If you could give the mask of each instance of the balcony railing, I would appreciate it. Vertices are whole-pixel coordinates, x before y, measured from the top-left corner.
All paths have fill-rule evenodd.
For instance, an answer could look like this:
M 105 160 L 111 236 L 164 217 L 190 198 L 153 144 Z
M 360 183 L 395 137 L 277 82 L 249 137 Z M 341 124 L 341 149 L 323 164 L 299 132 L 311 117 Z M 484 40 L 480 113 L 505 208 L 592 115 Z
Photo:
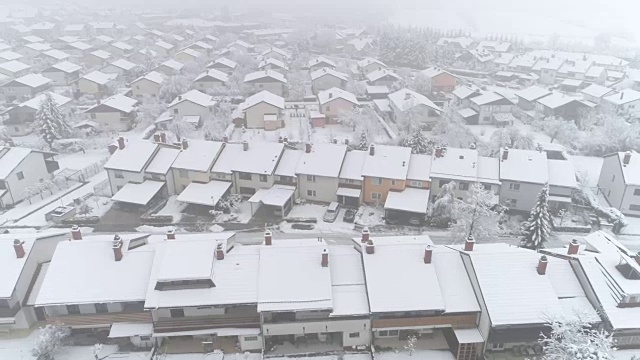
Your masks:
M 152 317 L 150 312 L 119 312 L 117 313 L 105 313 L 85 314 L 67 315 L 47 317 L 47 323 L 61 323 L 71 327 L 97 327 L 107 325 L 119 322 L 148 323 L 152 323 Z
M 257 316 L 239 317 L 230 318 L 226 317 L 203 316 L 193 317 L 195 316 L 190 316 L 179 318 L 161 318 L 154 322 L 154 328 L 155 332 L 167 332 L 180 331 L 199 330 L 230 327 L 239 328 L 260 328 L 260 318 Z
M 469 326 L 476 326 L 476 322 L 477 314 L 464 314 L 462 315 L 449 315 L 425 317 L 401 318 L 377 319 L 372 319 L 372 328 L 377 329 L 401 327 L 433 326 L 440 325 L 448 325 L 456 327 L 460 326 L 464 327 Z

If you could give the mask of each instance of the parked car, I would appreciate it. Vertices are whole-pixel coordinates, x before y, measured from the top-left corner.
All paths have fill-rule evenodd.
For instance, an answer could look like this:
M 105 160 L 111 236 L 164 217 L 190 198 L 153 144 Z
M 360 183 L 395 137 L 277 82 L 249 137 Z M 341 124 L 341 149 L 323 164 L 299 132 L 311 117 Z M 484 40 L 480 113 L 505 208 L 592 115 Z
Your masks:
M 328 207 L 323 217 L 323 221 L 328 222 L 333 222 L 337 219 L 340 208 L 340 204 L 336 202 L 331 202 Z
M 346 209 L 344 214 L 343 217 L 343 221 L 349 223 L 353 223 L 355 220 L 356 214 L 356 210 L 351 208 L 347 208 L 349 209 Z

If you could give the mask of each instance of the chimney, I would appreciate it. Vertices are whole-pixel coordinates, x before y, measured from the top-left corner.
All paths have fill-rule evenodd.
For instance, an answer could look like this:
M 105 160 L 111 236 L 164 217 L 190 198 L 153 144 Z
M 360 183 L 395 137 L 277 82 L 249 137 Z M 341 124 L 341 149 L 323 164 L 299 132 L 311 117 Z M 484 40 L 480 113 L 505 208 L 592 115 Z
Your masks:
M 424 263 L 427 264 L 431 264 L 432 260 L 433 250 L 431 245 L 427 245 L 424 252 Z
M 470 144 L 470 149 L 474 150 L 475 148 L 476 150 L 476 144 L 475 142 Z
M 123 242 L 119 235 L 116 234 L 112 242 L 112 247 L 114 255 L 115 261 L 120 261 L 123 257 L 122 246 L 123 248 Z
M 166 239 L 169 240 L 174 240 L 176 239 L 175 230 L 173 229 L 168 229 L 166 233 Z
M 279 136 L 278 139 L 278 143 L 283 143 L 284 141 L 284 140 L 282 136 Z
M 20 259 L 24 257 L 25 255 L 24 245 L 24 241 L 20 241 L 19 239 L 15 239 L 13 242 L 13 245 L 16 256 L 16 258 Z
M 189 146 L 188 141 L 187 139 L 182 139 L 181 145 L 182 143 L 182 149 L 184 150 L 188 149 Z
M 542 255 L 539 260 L 538 266 L 537 267 L 537 271 L 539 275 L 545 275 L 547 268 L 548 264 L 548 260 L 546 256 L 544 255 Z
M 630 151 L 628 151 L 624 154 L 623 161 L 623 166 L 629 165 L 631 157 L 631 155 L 632 155 Z
M 578 254 L 578 250 L 580 249 L 580 244 L 578 243 L 578 239 L 573 239 L 569 244 L 569 248 L 567 251 L 567 255 L 574 255 Z
M 368 242 L 370 238 L 370 232 L 367 226 L 362 229 L 361 236 L 361 242 L 364 243 Z
M 218 244 L 215 250 L 215 256 L 216 260 L 223 260 L 225 256 L 225 253 L 222 247 L 222 244 Z
M 369 154 L 370 156 L 374 156 L 375 154 L 375 144 L 371 143 L 373 144 L 370 144 L 369 149 Z
M 228 143 L 229 141 L 229 139 L 227 135 L 226 135 L 224 136 L 223 137 L 223 143 Z
M 411 93 L 407 92 L 406 94 L 405 92 L 405 98 L 403 99 L 407 100 L 410 100 L 411 98 Z
M 96 100 L 98 106 L 99 105 L 101 104 L 101 100 L 99 99 Z
M 337 144 L 338 142 L 337 138 L 333 138 L 332 141 L 333 144 Z
M 475 241 L 474 236 L 470 233 L 468 237 L 466 238 L 464 248 L 465 251 L 473 251 L 474 245 L 475 245 Z
M 182 100 L 182 95 L 178 95 L 177 98 L 178 101 Z
M 268 246 L 271 246 L 272 244 L 272 235 L 271 231 L 267 229 L 264 233 L 264 244 Z
M 161 143 L 165 143 L 167 142 L 166 133 L 162 132 L 161 134 L 160 132 L 160 141 Z
M 349 145 L 349 139 L 344 139 L 344 143 L 345 145 Z
M 123 150 L 125 147 L 125 138 L 121 136 L 117 139 L 118 144 L 118 148 L 121 150 Z
M 288 137 L 286 134 L 283 138 L 283 143 L 287 144 L 289 141 Z
M 333 92 L 329 92 L 328 97 L 329 98 L 331 99 L 333 94 L 331 93 Z
M 506 160 L 508 159 L 509 151 L 508 147 L 505 147 L 503 150 L 502 157 L 502 161 Z
M 436 145 L 434 155 L 435 153 L 435 158 L 441 158 L 443 155 L 442 147 L 441 146 L 437 146 Z
M 310 143 L 306 143 L 305 146 L 305 153 L 310 153 L 312 149 L 312 144 Z
M 159 143 L 160 141 L 160 134 L 157 133 L 153 135 L 154 141 L 154 142 Z
M 108 150 L 108 151 L 110 155 L 113 155 L 118 148 L 118 146 L 114 144 L 111 144 L 107 146 Z
M 366 243 L 365 248 L 366 254 L 374 254 L 375 252 L 375 246 L 372 240 L 370 240 Z
M 329 263 L 329 255 L 327 249 L 324 249 L 322 253 L 321 262 L 321 266 L 324 267 L 328 267 Z
M 73 225 L 71 229 L 71 236 L 72 240 L 82 240 L 82 235 L 80 229 L 77 225 Z
M 244 151 L 248 151 L 249 147 L 249 143 L 246 141 L 242 141 L 243 152 Z

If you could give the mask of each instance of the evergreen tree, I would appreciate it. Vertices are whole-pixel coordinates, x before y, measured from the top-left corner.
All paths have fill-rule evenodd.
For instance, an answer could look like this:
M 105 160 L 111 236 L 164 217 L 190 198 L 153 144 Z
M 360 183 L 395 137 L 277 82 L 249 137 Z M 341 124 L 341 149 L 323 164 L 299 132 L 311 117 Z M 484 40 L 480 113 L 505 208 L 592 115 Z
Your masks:
M 367 135 L 364 130 L 360 133 L 360 137 L 356 148 L 359 150 L 363 150 L 364 151 L 368 150 L 369 146 Z
M 56 140 L 70 136 L 72 129 L 61 112 L 53 96 L 49 92 L 45 94 L 36 115 L 36 124 L 40 131 L 41 137 L 51 148 Z
M 524 237 L 521 242 L 521 246 L 531 249 L 536 250 L 543 248 L 545 243 L 549 240 L 551 233 L 551 219 L 548 206 L 549 188 L 548 184 L 546 184 L 538 195 L 536 204 L 531 211 L 529 219 L 524 224 Z
M 419 127 L 417 127 L 409 140 L 409 146 L 411 149 L 413 154 L 425 154 L 429 152 L 429 143 L 427 139 L 424 135 Z

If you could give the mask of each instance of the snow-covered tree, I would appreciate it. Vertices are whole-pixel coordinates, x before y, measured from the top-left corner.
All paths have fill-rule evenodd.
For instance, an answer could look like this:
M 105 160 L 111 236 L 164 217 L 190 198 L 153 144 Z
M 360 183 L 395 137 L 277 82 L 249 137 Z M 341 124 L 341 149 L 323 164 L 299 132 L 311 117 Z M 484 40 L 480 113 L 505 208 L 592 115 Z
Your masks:
M 367 151 L 369 147 L 369 141 L 367 135 L 365 131 L 361 131 L 360 134 L 356 147 L 357 150 L 360 150 Z
M 550 324 L 552 330 L 549 336 L 544 335 L 540 341 L 544 351 L 543 360 L 614 360 L 615 342 L 611 334 L 603 330 L 593 328 L 588 322 L 584 321 L 580 315 L 566 317 L 559 320 L 554 320 Z
M 454 203 L 451 219 L 455 222 L 451 227 L 451 231 L 454 238 L 462 240 L 472 233 L 477 241 L 489 241 L 496 238 L 501 231 L 497 224 L 501 213 L 494 210 L 496 203 L 496 195 L 489 190 L 487 190 L 479 183 L 474 183 L 469 188 L 466 199 L 462 200 L 457 199 Z
M 188 91 L 191 84 L 190 80 L 186 76 L 182 75 L 176 75 L 168 78 L 162 85 L 159 92 L 159 97 L 162 101 L 169 102 L 173 101 L 177 96 L 182 94 Z
M 538 195 L 536 203 L 530 213 L 529 219 L 523 224 L 524 236 L 521 242 L 522 246 L 530 249 L 537 250 L 543 248 L 551 235 L 552 225 L 548 207 L 549 189 L 548 183 L 544 186 Z
M 500 149 L 506 147 L 514 149 L 519 149 L 530 150 L 534 148 L 535 144 L 534 137 L 530 134 L 523 134 L 517 127 L 510 127 L 497 130 L 491 135 L 490 139 L 491 147 L 495 149 Z
M 230 194 L 220 199 L 216 205 L 214 210 L 220 211 L 225 214 L 228 214 L 237 209 L 242 200 L 242 196 L 238 194 Z
M 52 148 L 55 141 L 70 136 L 72 133 L 72 129 L 67 122 L 67 120 L 60 110 L 58 105 L 49 92 L 48 91 L 40 104 L 38 111 L 36 113 L 36 127 L 39 128 L 42 139 Z
M 181 141 L 181 139 L 194 131 L 194 126 L 186 122 L 181 119 L 176 119 L 171 122 L 168 128 L 168 130 L 172 132 L 176 137 L 177 141 Z
M 448 228 L 451 222 L 455 204 L 457 200 L 455 197 L 455 191 L 457 187 L 456 182 L 452 181 L 443 185 L 439 194 L 431 209 L 430 220 L 431 227 L 432 226 L 444 228 Z
M 336 119 L 338 123 L 344 126 L 352 128 L 355 131 L 356 126 L 359 125 L 362 119 L 359 109 L 355 108 L 347 111 L 345 110 L 340 110 Z
M 62 345 L 65 340 L 70 334 L 70 329 L 61 325 L 49 324 L 42 328 L 41 328 L 37 338 L 31 351 L 31 354 L 39 360 L 53 360 L 56 352 Z
M 421 129 L 416 128 L 411 136 L 408 140 L 408 145 L 411 149 L 413 154 L 425 154 L 429 153 L 432 149 L 432 145 L 423 133 Z
M 166 104 L 161 103 L 155 98 L 145 98 L 143 102 L 139 105 L 137 110 L 136 127 L 142 129 L 146 128 L 154 123 L 157 118 L 166 110 Z
M 550 137 L 550 142 L 552 143 L 556 140 L 564 144 L 568 144 L 576 139 L 578 132 L 578 128 L 573 120 L 566 120 L 555 116 L 551 116 L 534 123 L 534 127 Z
M 580 147 L 581 152 L 585 155 L 596 156 L 603 156 L 614 152 L 636 150 L 640 149 L 640 122 L 634 121 L 630 123 L 620 116 L 609 114 L 603 114 L 602 125 L 596 126 L 584 137 Z
M 403 347 L 409 352 L 409 356 L 412 356 L 415 350 L 417 339 L 418 338 L 414 335 L 412 335 L 407 337 L 407 344 Z

